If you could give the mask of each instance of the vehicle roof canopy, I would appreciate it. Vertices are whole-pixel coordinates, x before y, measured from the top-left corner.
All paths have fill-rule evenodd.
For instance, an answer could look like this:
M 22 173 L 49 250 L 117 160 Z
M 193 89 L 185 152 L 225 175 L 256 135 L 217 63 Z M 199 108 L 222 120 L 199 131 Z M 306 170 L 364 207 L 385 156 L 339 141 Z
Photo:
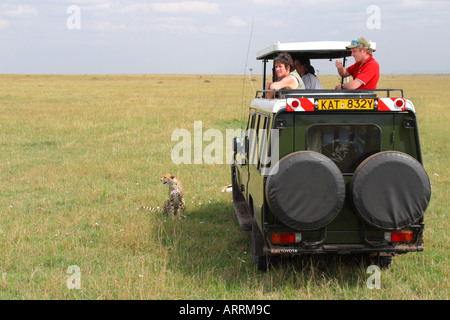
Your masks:
M 256 57 L 257 60 L 266 60 L 273 59 L 278 54 L 282 52 L 287 52 L 294 56 L 300 55 L 304 55 L 311 59 L 334 59 L 347 57 L 351 55 L 351 51 L 345 48 L 351 43 L 348 41 L 316 41 L 314 42 L 306 42 L 278 43 L 267 47 L 257 52 Z M 376 49 L 376 43 L 370 41 L 371 48 L 375 51 Z

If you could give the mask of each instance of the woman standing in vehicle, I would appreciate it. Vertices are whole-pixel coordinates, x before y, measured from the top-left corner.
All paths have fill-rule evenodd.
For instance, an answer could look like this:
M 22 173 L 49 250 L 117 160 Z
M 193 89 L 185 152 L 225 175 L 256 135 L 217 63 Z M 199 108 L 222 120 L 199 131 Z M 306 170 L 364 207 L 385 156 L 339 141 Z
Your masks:
M 275 69 L 275 73 L 277 78 L 277 82 L 266 83 L 266 90 L 294 89 L 305 89 L 305 86 L 300 76 L 294 67 L 294 63 L 292 57 L 287 53 L 280 53 L 274 60 Z M 271 98 L 270 95 L 266 97 Z

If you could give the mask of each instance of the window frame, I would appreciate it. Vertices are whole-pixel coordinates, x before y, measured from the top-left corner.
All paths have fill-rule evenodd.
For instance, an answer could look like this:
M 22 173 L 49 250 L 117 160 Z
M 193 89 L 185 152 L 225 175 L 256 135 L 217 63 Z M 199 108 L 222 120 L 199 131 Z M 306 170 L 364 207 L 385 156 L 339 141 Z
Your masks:
M 343 175 L 353 175 L 354 172 L 359 164 L 365 159 L 373 154 L 377 153 L 382 151 L 383 133 L 382 128 L 378 125 L 374 123 L 317 123 L 309 125 L 306 129 L 305 136 L 305 150 L 313 151 L 318 152 L 325 155 L 336 164 L 341 171 Z M 323 153 L 323 146 L 320 152 L 314 149 L 311 149 L 309 139 L 311 134 L 311 130 L 318 127 L 329 127 L 333 128 L 333 132 L 340 127 L 371 127 L 376 129 L 378 133 L 378 139 L 376 149 L 370 150 L 364 150 L 355 157 L 349 161 L 349 163 L 345 164 L 345 168 L 341 168 L 342 166 L 327 155 Z M 322 133 L 324 131 L 319 131 Z M 351 165 L 356 163 L 356 165 Z M 367 154 L 367 156 L 363 155 Z

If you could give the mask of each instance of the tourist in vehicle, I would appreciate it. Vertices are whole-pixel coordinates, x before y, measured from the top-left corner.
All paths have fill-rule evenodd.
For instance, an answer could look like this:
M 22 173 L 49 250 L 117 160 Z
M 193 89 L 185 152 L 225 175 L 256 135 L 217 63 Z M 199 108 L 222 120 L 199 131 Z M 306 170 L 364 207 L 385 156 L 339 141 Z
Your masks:
M 337 71 L 342 78 L 352 76 L 353 80 L 343 84 L 336 86 L 336 90 L 343 89 L 348 89 L 352 90 L 357 89 L 376 89 L 380 74 L 380 68 L 378 63 L 372 55 L 373 51 L 368 40 L 360 36 L 359 38 L 352 40 L 350 45 L 345 48 L 352 51 L 351 55 L 355 58 L 355 63 L 347 68 L 343 67 L 342 61 L 338 60 L 336 62 Z
M 295 61 L 294 62 L 295 68 L 300 75 L 305 85 L 306 90 L 307 89 L 322 89 L 322 86 L 319 79 L 318 78 L 315 74 L 315 69 L 311 66 L 310 61 L 310 59 L 305 57 L 298 57 L 293 60 Z
M 294 89 L 305 89 L 305 86 L 300 76 L 294 67 L 294 63 L 292 58 L 289 53 L 280 53 L 274 60 L 275 72 L 277 80 L 275 82 L 267 83 L 266 86 L 266 90 Z M 266 97 L 271 98 L 272 93 L 268 91 Z

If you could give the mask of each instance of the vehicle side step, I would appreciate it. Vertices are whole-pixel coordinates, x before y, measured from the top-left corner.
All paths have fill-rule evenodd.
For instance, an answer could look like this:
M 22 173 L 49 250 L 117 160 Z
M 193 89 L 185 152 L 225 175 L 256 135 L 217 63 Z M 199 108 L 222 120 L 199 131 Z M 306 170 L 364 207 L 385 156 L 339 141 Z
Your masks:
M 233 201 L 234 210 L 240 226 L 242 230 L 247 231 L 251 231 L 252 229 L 252 217 L 245 201 Z
M 252 215 L 243 195 L 237 186 L 235 172 L 235 166 L 233 162 L 231 165 L 231 172 L 232 192 L 234 211 L 240 226 L 242 230 L 247 231 L 252 231 Z

